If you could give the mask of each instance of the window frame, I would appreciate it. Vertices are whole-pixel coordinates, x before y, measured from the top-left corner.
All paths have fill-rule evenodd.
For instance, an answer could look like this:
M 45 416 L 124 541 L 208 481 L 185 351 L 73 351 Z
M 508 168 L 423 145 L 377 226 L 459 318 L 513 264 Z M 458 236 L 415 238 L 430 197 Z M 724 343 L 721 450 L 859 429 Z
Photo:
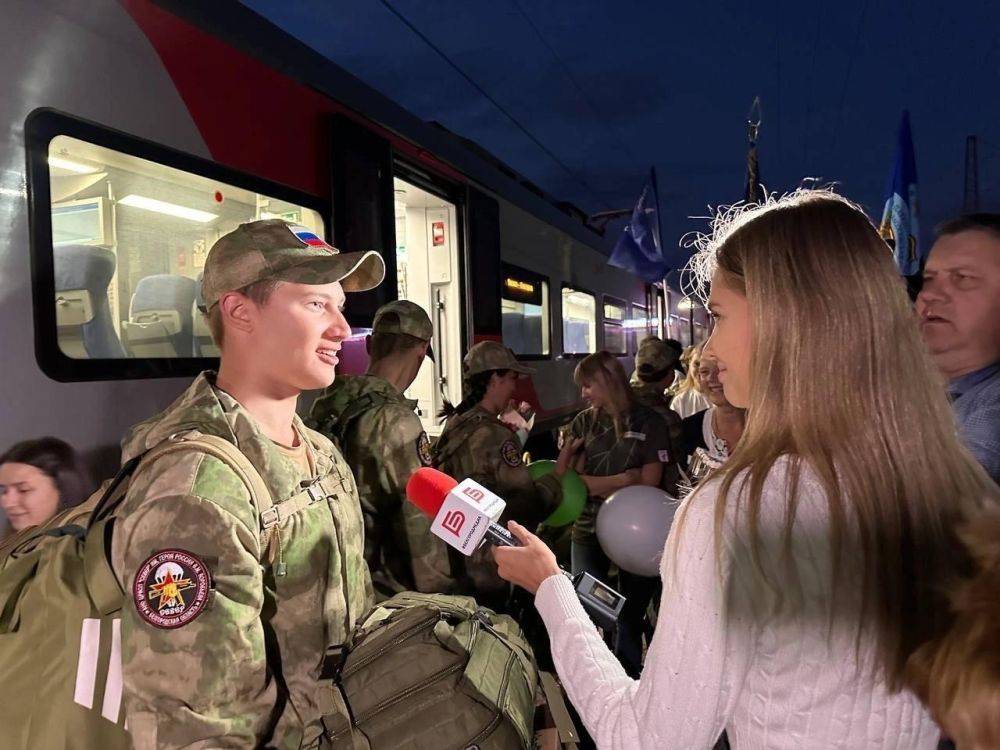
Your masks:
M 642 310 L 645 324 L 642 329 L 642 336 L 639 335 L 641 329 L 633 328 L 626 328 L 627 339 L 633 345 L 628 349 L 632 354 L 637 353 L 639 342 L 650 334 L 650 320 L 648 307 L 642 303 L 633 301 L 629 303 L 629 320 L 636 320 L 636 310 Z
M 548 354 L 514 354 L 519 361 L 547 361 L 552 359 L 554 355 L 553 316 L 552 311 L 552 286 L 551 279 L 545 275 L 501 260 L 501 277 L 500 290 L 501 312 L 501 341 L 502 339 L 502 304 L 504 297 L 503 279 L 509 274 L 524 278 L 531 283 L 540 282 L 546 285 L 548 292 L 547 330 L 548 334 L 549 350 Z
M 598 306 L 598 295 L 590 289 L 565 282 L 562 282 L 560 286 L 560 334 L 561 354 L 558 356 L 563 359 L 581 359 L 600 350 L 597 346 L 597 334 L 598 322 L 597 318 Z M 590 352 L 570 353 L 565 351 L 565 335 L 563 327 L 564 320 L 562 298 L 562 291 L 566 289 L 583 293 L 592 297 L 594 301 L 594 317 L 593 322 L 595 329 L 595 340 L 594 344 L 595 348 L 595 352 Z M 601 318 L 603 321 L 603 310 L 601 310 Z M 603 330 L 601 334 L 603 337 Z
M 622 299 L 603 293 L 601 305 L 601 330 L 603 349 L 616 357 L 626 357 L 629 353 L 629 332 L 624 322 L 628 320 L 629 310 L 629 303 Z M 608 348 L 608 344 L 606 334 L 606 326 L 609 324 L 618 326 L 622 333 L 623 347 L 623 351 L 612 351 Z M 610 304 L 621 309 L 623 317 L 621 321 L 616 321 L 608 319 L 605 315 L 605 307 Z
M 66 136 L 236 187 L 262 194 L 315 211 L 324 225 L 323 236 L 329 238 L 332 202 L 275 182 L 108 127 L 49 108 L 41 108 L 31 112 L 25 120 L 26 180 L 29 213 L 29 244 L 36 361 L 46 375 L 59 382 L 80 382 L 104 380 L 126 380 L 191 376 L 216 366 L 217 359 L 200 357 L 96 359 L 76 359 L 66 356 L 59 347 L 54 303 L 55 287 L 51 213 L 51 187 L 48 159 L 49 144 L 56 136 Z

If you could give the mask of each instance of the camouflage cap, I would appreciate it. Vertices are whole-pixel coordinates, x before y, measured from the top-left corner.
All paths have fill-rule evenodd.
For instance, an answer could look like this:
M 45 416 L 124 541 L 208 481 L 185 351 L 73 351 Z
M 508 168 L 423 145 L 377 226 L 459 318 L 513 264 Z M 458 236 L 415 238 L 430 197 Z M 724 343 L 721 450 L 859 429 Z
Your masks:
M 635 358 L 635 365 L 637 373 L 644 375 L 669 371 L 675 369 L 679 363 L 681 352 L 667 342 L 655 336 L 648 336 L 640 342 Z
M 382 306 L 376 311 L 372 327 L 373 332 L 407 335 L 423 341 L 430 341 L 433 337 L 433 328 L 430 318 L 423 308 L 408 300 L 395 300 Z
M 242 289 L 256 282 L 271 279 L 308 284 L 323 284 L 340 281 L 346 292 L 366 291 L 378 285 L 384 277 L 385 267 L 382 257 L 374 251 L 342 253 L 306 227 L 290 224 L 280 219 L 268 219 L 243 224 L 215 241 L 206 259 L 202 287 L 205 309 L 209 309 L 227 292 Z
M 529 368 L 518 362 L 513 352 L 502 344 L 495 341 L 483 341 L 473 346 L 466 355 L 463 361 L 463 375 L 467 377 L 473 375 L 484 372 L 498 370 L 509 370 L 524 374 L 534 373 L 534 368 Z

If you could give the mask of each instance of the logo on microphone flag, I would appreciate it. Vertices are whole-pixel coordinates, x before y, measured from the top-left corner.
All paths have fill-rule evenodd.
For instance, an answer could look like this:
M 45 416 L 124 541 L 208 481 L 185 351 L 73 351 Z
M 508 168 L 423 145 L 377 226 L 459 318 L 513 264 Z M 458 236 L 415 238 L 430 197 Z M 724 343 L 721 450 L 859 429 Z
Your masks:
M 447 512 L 442 523 L 442 528 L 452 533 L 458 537 L 466 520 L 465 514 L 460 511 L 453 510 Z
M 471 479 L 466 479 L 451 489 L 446 495 L 431 524 L 431 533 L 464 555 L 471 555 L 480 545 L 491 523 L 495 523 L 503 513 L 505 501 L 489 490 Z
M 463 488 L 463 494 L 473 499 L 477 503 L 483 500 L 484 495 L 482 490 L 472 486 L 467 486 Z

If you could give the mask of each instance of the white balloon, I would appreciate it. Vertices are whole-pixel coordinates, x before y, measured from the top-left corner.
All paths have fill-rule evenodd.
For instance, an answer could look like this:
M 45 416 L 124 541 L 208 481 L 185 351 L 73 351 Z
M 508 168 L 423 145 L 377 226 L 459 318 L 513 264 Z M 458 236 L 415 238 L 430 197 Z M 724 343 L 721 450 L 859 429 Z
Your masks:
M 653 577 L 659 575 L 659 566 L 665 544 L 679 501 L 660 489 L 642 484 L 621 489 L 612 494 L 602 505 L 597 516 L 596 531 L 599 543 L 608 558 L 624 570 L 634 574 Z

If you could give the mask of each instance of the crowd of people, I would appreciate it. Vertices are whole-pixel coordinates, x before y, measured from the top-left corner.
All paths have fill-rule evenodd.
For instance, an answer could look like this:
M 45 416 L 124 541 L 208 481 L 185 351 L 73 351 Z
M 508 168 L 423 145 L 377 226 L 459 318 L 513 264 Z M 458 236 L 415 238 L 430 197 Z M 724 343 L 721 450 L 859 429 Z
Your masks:
M 148 467 L 125 501 L 112 555 L 123 591 L 161 550 L 181 549 L 212 575 L 215 604 L 187 619 L 154 613 L 137 599 L 123 613 L 125 699 L 130 729 L 139 747 L 181 746 L 196 738 L 213 746 L 305 745 L 322 734 L 314 671 L 332 642 L 346 643 L 353 623 L 373 604 L 406 590 L 470 595 L 494 610 L 517 612 L 518 589 L 533 595 L 561 682 L 597 746 L 605 748 L 711 747 L 725 732 L 736 747 L 936 747 L 940 726 L 964 748 L 1000 747 L 1000 635 L 997 631 L 1000 446 L 1000 215 L 969 215 L 943 225 L 929 255 L 915 312 L 883 242 L 861 209 L 828 191 L 801 191 L 725 217 L 692 261 L 715 323 L 708 343 L 690 348 L 652 336 L 641 341 L 629 374 L 620 357 L 601 351 L 580 360 L 573 377 L 587 406 L 560 430 L 555 469 L 538 477 L 525 464 L 531 409 L 512 401 L 517 380 L 531 371 L 498 341 L 479 342 L 464 356 L 464 399 L 442 411 L 443 431 L 432 443 L 405 393 L 418 374 L 434 334 L 428 312 L 402 299 L 378 310 L 367 343 L 370 365 L 363 375 L 333 377 L 341 342 L 351 333 L 342 311 L 350 293 L 375 287 L 384 272 L 378 255 L 306 249 L 279 219 L 249 223 L 220 239 L 207 258 L 204 293 L 212 332 L 223 353 L 219 373 L 203 373 L 169 410 L 136 426 L 124 443 L 127 460 L 186 428 L 226 437 L 246 455 L 285 514 L 266 550 L 250 533 L 249 496 L 224 462 L 179 452 Z M 503 518 L 522 545 L 460 556 L 430 533 L 430 521 L 405 500 L 407 480 L 423 465 L 478 482 L 507 501 Z M 0 457 L 0 504 L 15 532 L 43 522 L 86 495 L 87 482 L 70 447 L 52 437 L 15 445 Z M 617 570 L 597 540 L 596 520 L 604 501 L 635 484 L 658 488 L 684 501 L 670 532 L 658 579 Z M 596 631 L 559 566 L 615 583 L 627 599 L 614 633 Z M 543 521 L 559 507 L 570 470 L 586 487 L 586 503 L 572 527 L 568 558 L 552 552 Z M 333 480 L 338 502 L 299 502 L 303 488 Z M 226 653 L 226 667 L 213 676 L 202 669 L 198 642 Z M 295 413 L 300 392 L 325 387 L 304 423 Z

